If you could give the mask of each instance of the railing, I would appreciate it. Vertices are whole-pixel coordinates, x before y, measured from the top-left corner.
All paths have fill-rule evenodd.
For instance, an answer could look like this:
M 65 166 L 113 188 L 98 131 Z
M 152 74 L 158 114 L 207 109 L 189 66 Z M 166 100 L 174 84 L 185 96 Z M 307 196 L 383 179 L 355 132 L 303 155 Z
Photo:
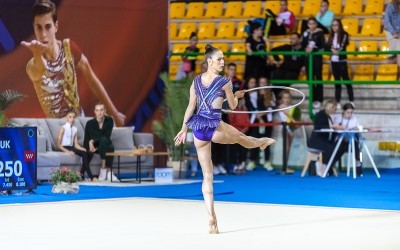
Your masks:
M 307 83 L 309 96 L 308 97 L 308 110 L 310 118 L 313 120 L 315 116 L 312 105 L 313 101 L 312 84 L 324 84 L 328 83 L 333 84 L 399 84 L 400 82 L 399 80 L 393 81 L 355 81 L 351 80 L 347 81 L 335 81 L 313 80 L 313 55 L 331 55 L 333 52 L 321 51 L 308 53 L 304 51 L 269 51 L 265 52 L 253 52 L 251 56 L 258 56 L 281 55 L 293 55 L 308 56 L 308 65 L 310 65 L 307 73 L 308 75 L 307 80 L 270 80 L 271 83 L 284 84 L 290 84 Z M 389 54 L 391 55 L 396 54 L 400 54 L 400 51 L 355 51 L 353 52 L 341 51 L 337 54 L 342 55 L 346 54 L 349 55 L 363 55 L 374 54 L 372 55 Z M 203 53 L 192 53 L 171 53 L 170 57 L 171 56 L 180 56 L 184 55 L 191 56 L 203 55 Z M 246 52 L 229 52 L 223 52 L 225 56 L 234 55 L 247 55 Z

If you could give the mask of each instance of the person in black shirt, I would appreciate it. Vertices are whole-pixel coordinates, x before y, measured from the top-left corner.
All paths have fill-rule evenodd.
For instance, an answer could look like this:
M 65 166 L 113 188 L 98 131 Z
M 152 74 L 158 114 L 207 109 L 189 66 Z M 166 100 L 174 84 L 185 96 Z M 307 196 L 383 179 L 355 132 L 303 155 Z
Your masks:
M 263 37 L 263 29 L 260 23 L 254 22 L 249 21 L 250 25 L 250 29 L 251 35 L 247 37 L 245 43 L 247 55 L 246 56 L 244 79 L 247 80 L 251 77 L 255 77 L 257 79 L 263 76 L 267 76 L 266 55 L 255 55 L 257 56 L 251 55 L 255 52 L 266 52 L 266 43 Z
M 311 135 L 308 141 L 308 146 L 311 148 L 318 149 L 322 151 L 322 161 L 324 166 L 317 166 L 317 173 L 321 176 L 325 169 L 327 163 L 328 163 L 336 145 L 335 138 L 333 133 L 321 132 L 320 129 L 338 129 L 342 128 L 338 125 L 333 124 L 332 120 L 331 115 L 335 114 L 336 110 L 336 102 L 333 100 L 327 100 L 324 109 L 318 112 L 315 117 L 314 124 L 314 130 Z M 340 159 L 341 157 L 346 151 L 344 144 L 341 144 L 331 164 L 332 168 L 334 174 L 337 175 L 337 171 L 333 166 L 335 165 L 336 161 Z
M 272 72 L 272 76 L 273 80 L 298 80 L 301 69 L 304 67 L 305 60 L 305 56 L 295 55 L 283 55 L 283 59 L 282 61 L 278 55 L 273 55 L 274 60 L 273 63 L 277 68 Z M 290 37 L 290 44 L 287 44 L 273 48 L 271 51 L 302 51 L 301 39 L 301 35 L 297 33 L 293 33 Z M 279 96 L 280 89 L 273 89 L 275 96 Z M 290 84 L 275 84 L 273 85 L 286 86 L 290 86 Z
M 113 162 L 113 157 L 107 156 L 106 157 L 106 153 L 110 152 L 114 152 L 114 147 L 111 140 L 111 136 L 114 125 L 113 119 L 109 116 L 105 115 L 106 113 L 105 107 L 103 103 L 96 103 L 94 112 L 96 117 L 88 121 L 85 127 L 84 146 L 88 152 L 97 153 L 101 156 L 101 167 L 100 171 L 99 180 L 111 180 L 111 176 L 112 174 L 110 170 Z M 118 181 L 117 177 L 112 176 L 113 181 Z
M 346 51 L 346 47 L 348 46 L 349 42 L 349 35 L 344 29 L 342 23 L 339 19 L 335 19 L 332 24 L 332 27 L 326 48 L 327 50 L 332 51 L 331 60 L 331 67 L 332 71 L 335 81 L 346 80 L 350 80 L 348 72 L 347 56 L 346 54 L 340 55 L 337 53 L 341 51 Z M 338 104 L 338 108 L 340 106 L 341 94 L 341 84 L 335 84 L 335 99 Z M 354 102 L 354 96 L 353 89 L 351 84 L 345 84 L 350 102 Z

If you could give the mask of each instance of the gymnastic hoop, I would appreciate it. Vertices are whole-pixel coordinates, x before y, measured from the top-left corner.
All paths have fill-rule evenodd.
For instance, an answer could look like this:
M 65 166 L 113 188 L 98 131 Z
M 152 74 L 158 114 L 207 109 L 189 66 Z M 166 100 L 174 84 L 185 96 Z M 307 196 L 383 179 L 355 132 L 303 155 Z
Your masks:
M 233 110 L 221 109 L 221 111 L 227 113 L 246 114 L 253 114 L 268 113 L 281 111 L 290 109 L 300 105 L 305 99 L 305 94 L 299 90 L 294 88 L 282 86 L 260 86 L 262 87 L 258 87 L 246 90 L 245 93 L 254 91 L 262 89 L 284 89 L 294 91 L 301 94 L 302 96 L 302 100 L 297 103 L 293 105 L 283 108 L 269 110 L 253 111 L 237 111 Z M 226 100 L 228 99 L 224 99 L 224 103 Z

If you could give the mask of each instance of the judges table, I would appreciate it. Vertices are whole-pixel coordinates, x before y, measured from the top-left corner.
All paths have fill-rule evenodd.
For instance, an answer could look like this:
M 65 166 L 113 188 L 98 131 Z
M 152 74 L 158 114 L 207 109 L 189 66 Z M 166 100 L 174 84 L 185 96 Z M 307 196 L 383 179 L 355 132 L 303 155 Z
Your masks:
M 372 164 L 376 174 L 379 179 L 380 175 L 375 163 L 371 155 L 364 138 L 361 134 L 368 133 L 372 132 L 364 129 L 362 130 L 343 130 L 323 129 L 320 130 L 315 130 L 315 132 L 326 133 L 334 133 L 339 134 L 339 136 L 334 150 L 323 174 L 325 178 L 330 168 L 340 146 L 345 137 L 348 139 L 348 148 L 347 171 L 347 177 L 351 176 L 350 175 L 350 165 L 352 166 L 353 172 L 353 178 L 356 178 L 356 167 L 355 138 L 358 133 L 359 135 L 359 140 L 361 145 L 360 150 L 361 153 L 363 148 L 364 148 Z
M 114 152 L 106 153 L 106 156 L 116 156 L 118 160 L 117 161 L 117 172 L 119 177 L 120 175 L 120 158 L 121 156 L 126 157 L 137 157 L 136 166 L 136 181 L 141 184 L 141 157 L 144 156 L 151 156 L 156 157 L 165 156 L 165 157 L 169 156 L 169 152 L 138 152 L 132 151 L 130 152 Z M 111 176 L 111 183 L 112 181 L 112 174 Z M 119 181 L 123 182 L 121 179 Z

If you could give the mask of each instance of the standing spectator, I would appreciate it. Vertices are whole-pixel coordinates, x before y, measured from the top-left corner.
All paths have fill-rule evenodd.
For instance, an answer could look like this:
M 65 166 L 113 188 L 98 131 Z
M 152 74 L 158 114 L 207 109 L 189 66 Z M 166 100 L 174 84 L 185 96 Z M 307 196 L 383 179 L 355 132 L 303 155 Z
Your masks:
M 283 55 L 283 59 L 282 61 L 278 55 L 273 56 L 274 59 L 272 63 L 276 66 L 275 70 L 272 73 L 272 78 L 275 80 L 298 80 L 301 70 L 304 66 L 305 61 L 305 57 L 300 55 Z M 300 34 L 296 33 L 292 33 L 290 37 L 290 44 L 287 44 L 273 48 L 271 51 L 288 51 L 297 52 L 302 51 L 302 39 Z M 275 96 L 279 96 L 280 89 L 273 89 Z M 273 85 L 286 86 L 290 86 L 290 84 L 275 84 Z
M 400 0 L 392 0 L 392 2 L 388 4 L 387 5 L 385 10 L 384 21 L 384 25 L 386 32 L 386 37 L 389 44 L 389 49 L 392 51 L 400 51 Z M 395 59 L 397 56 L 397 64 L 399 69 L 398 72 L 400 72 L 400 54 L 394 55 Z
M 304 50 L 308 53 L 316 52 L 325 48 L 325 40 L 324 35 L 321 29 L 317 27 L 317 20 L 313 17 L 308 18 L 308 28 L 303 34 L 302 46 Z M 313 55 L 313 66 L 312 64 L 313 72 L 312 79 L 309 79 L 308 69 L 310 66 L 308 62 L 308 58 L 306 58 L 306 64 L 307 80 L 313 80 L 322 81 L 322 55 Z M 323 85 L 319 83 L 320 84 L 313 84 L 312 89 L 314 103 L 313 104 L 314 109 L 319 110 L 323 101 L 323 95 L 324 97 L 323 89 Z
M 263 110 L 259 103 L 262 103 L 258 91 L 252 91 L 244 96 L 247 110 L 250 111 L 256 111 Z M 256 168 L 256 164 L 258 160 L 259 152 L 259 148 L 250 148 L 249 151 L 249 160 L 245 168 L 250 171 Z M 259 123 L 264 122 L 262 118 L 263 114 L 249 114 L 250 124 Z M 247 133 L 248 136 L 255 137 L 259 137 L 259 126 L 251 126 Z M 258 87 L 256 78 L 251 77 L 246 84 L 246 89 L 250 89 Z
M 233 173 L 237 174 L 241 174 L 245 172 L 245 166 L 247 155 L 248 150 L 239 144 L 232 145 L 234 153 L 231 154 L 231 158 L 234 165 Z M 236 128 L 239 131 L 245 135 L 249 130 L 248 124 L 250 123 L 249 114 L 234 113 L 230 113 L 229 118 L 230 124 Z M 238 99 L 238 107 L 233 111 L 247 111 L 247 110 L 244 98 Z
M 265 36 L 268 37 L 271 35 L 284 35 L 292 31 L 293 31 L 295 23 L 295 16 L 293 12 L 288 9 L 288 1 L 286 0 L 281 0 L 280 3 L 280 11 L 277 15 L 274 13 L 269 9 L 266 10 L 266 19 Z
M 292 126 L 286 126 L 286 161 L 287 159 L 286 165 L 289 160 L 291 147 L 293 141 L 294 135 L 294 130 L 298 127 Z M 292 98 L 290 91 L 288 90 L 284 90 L 279 93 L 279 101 L 278 109 L 290 107 Z M 288 123 L 293 122 L 298 122 L 298 120 L 291 115 L 290 110 L 281 110 L 283 111 L 279 111 L 279 115 L 281 122 L 286 122 Z M 291 169 L 287 168 L 286 173 L 292 173 L 295 172 Z
M 79 145 L 78 140 L 77 128 L 74 124 L 76 119 L 76 115 L 75 111 L 71 110 L 66 114 L 66 122 L 59 130 L 57 140 L 57 148 L 64 152 L 68 153 L 73 156 L 74 155 L 79 155 L 82 159 L 82 166 L 80 172 L 82 178 L 84 181 L 84 173 L 86 172 L 91 181 L 97 181 L 97 178 L 94 178 L 91 172 L 89 164 L 92 157 L 91 152 L 89 152 L 84 148 Z
M 244 88 L 244 84 L 243 83 L 237 76 L 237 71 L 236 73 L 237 67 L 238 66 L 234 63 L 229 63 L 227 67 L 227 70 L 226 77 L 230 78 L 232 83 L 233 88 L 233 92 L 235 92 Z
M 342 23 L 338 18 L 333 21 L 332 27 L 329 38 L 327 44 L 327 49 L 332 52 L 331 59 L 331 70 L 333 74 L 335 81 L 345 80 L 350 80 L 348 72 L 347 58 L 347 54 L 341 55 L 338 54 L 339 51 L 345 51 L 349 43 L 349 37 L 348 32 L 344 31 Z M 335 99 L 337 103 L 337 108 L 340 109 L 341 91 L 341 84 L 335 84 Z M 353 89 L 351 84 L 345 84 L 350 102 L 354 105 L 354 96 Z
M 324 34 L 329 34 L 330 29 L 333 21 L 334 19 L 334 12 L 330 10 L 329 9 L 329 1 L 327 0 L 322 0 L 320 10 L 317 14 L 315 18 L 316 18 L 318 26 L 318 28 L 320 28 L 323 30 Z M 302 34 L 307 28 L 307 20 L 303 20 L 302 23 L 301 30 Z
M 111 176 L 114 181 L 118 181 L 117 177 L 111 172 L 111 168 L 113 161 L 113 156 L 106 156 L 106 153 L 110 152 L 114 152 L 114 147 L 111 140 L 111 135 L 114 125 L 113 119 L 109 116 L 106 115 L 106 111 L 104 105 L 100 102 L 95 105 L 95 117 L 87 122 L 85 128 L 84 142 L 84 146 L 88 152 L 94 153 L 98 153 L 101 158 L 101 165 L 100 174 L 98 179 L 102 181 L 106 180 L 111 181 Z
M 260 109 L 265 110 L 272 110 L 276 103 L 275 95 L 274 94 L 271 90 L 272 89 L 260 89 L 259 92 L 259 102 L 258 106 L 263 107 Z M 271 151 L 268 147 L 268 149 L 264 150 L 264 168 L 268 171 L 272 171 L 273 169 L 272 164 L 271 166 L 270 159 Z M 271 137 L 272 135 L 273 130 L 273 126 L 260 126 L 259 129 L 259 135 L 265 137 Z M 266 113 L 261 116 L 260 121 L 267 123 L 273 122 L 273 117 L 272 113 Z M 260 87 L 266 86 L 270 86 L 270 84 L 267 79 L 266 77 L 261 77 L 258 82 Z
M 253 22 L 249 21 L 250 23 L 250 29 L 251 35 L 247 37 L 245 43 L 247 55 L 246 56 L 244 79 L 248 79 L 251 77 L 257 78 L 261 76 L 267 76 L 266 55 L 253 55 L 254 52 L 266 52 L 266 42 L 264 41 L 263 32 L 261 24 L 257 22 Z
M 196 61 L 196 55 L 182 55 L 182 63 L 178 71 L 176 78 L 176 80 L 180 80 L 186 78 L 193 78 L 195 73 Z M 200 51 L 197 47 L 198 39 L 196 32 L 192 32 L 189 38 L 189 46 L 186 48 L 184 53 L 197 53 Z

